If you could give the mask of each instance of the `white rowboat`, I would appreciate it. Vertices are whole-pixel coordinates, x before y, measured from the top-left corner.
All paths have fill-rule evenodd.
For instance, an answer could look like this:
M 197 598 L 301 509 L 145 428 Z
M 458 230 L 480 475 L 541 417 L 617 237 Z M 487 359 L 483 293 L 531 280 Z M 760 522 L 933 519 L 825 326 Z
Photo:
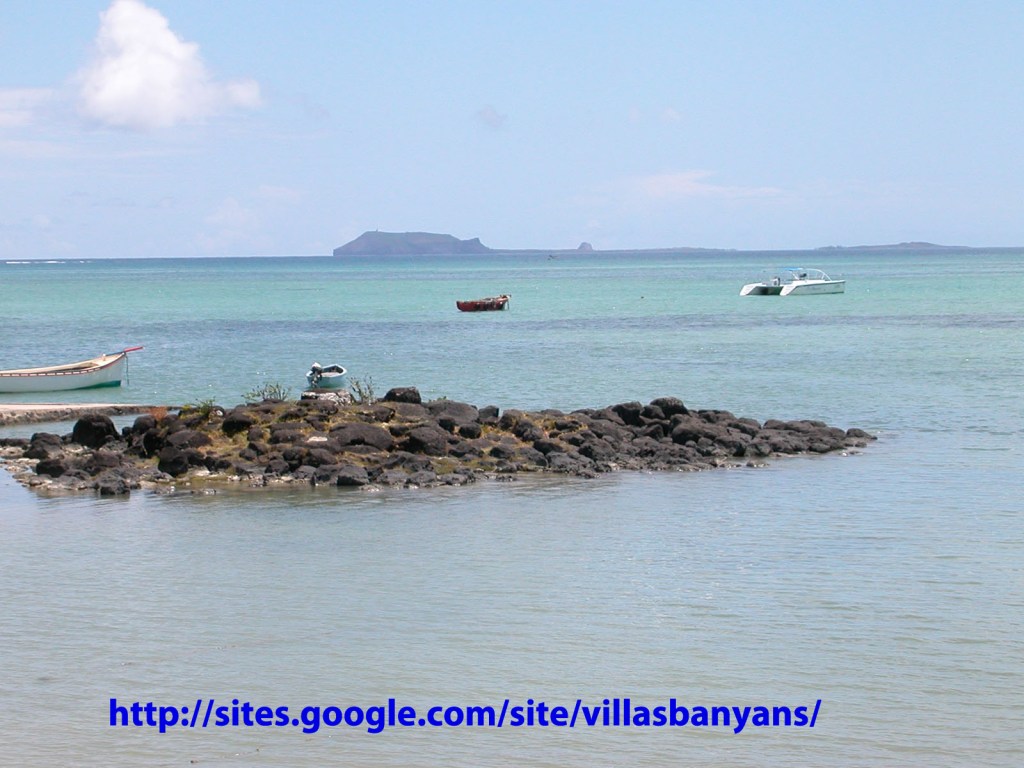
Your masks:
M 105 354 L 88 360 L 52 366 L 20 369 L 0 370 L 0 393 L 20 393 L 61 391 L 101 387 L 119 387 L 126 371 L 128 352 L 139 350 L 144 347 L 138 346 L 125 349 L 117 353 Z

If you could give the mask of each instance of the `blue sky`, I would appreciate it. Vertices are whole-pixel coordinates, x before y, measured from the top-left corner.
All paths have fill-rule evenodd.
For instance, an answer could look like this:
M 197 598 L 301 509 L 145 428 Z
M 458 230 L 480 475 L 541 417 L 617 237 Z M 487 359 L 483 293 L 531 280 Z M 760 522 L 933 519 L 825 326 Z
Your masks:
M 444 232 L 499 248 L 574 248 L 585 240 L 598 249 L 681 247 L 790 249 L 921 240 L 974 246 L 1024 246 L 1024 2 L 1014 1 L 767 2 L 693 1 L 581 2 L 254 0 L 5 0 L 0 8 L 0 259 L 325 254 L 367 230 Z

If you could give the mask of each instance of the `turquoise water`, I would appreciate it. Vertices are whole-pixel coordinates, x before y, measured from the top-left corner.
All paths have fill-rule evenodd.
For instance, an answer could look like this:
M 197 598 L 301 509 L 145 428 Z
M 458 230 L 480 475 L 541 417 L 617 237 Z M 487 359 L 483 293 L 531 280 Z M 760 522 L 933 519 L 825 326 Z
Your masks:
M 127 387 L 57 395 L 61 400 L 181 403 L 212 399 L 229 406 L 263 381 L 301 389 L 309 362 L 341 363 L 380 393 L 393 386 L 417 385 L 424 394 L 510 408 L 577 408 L 674 394 L 690 405 L 760 418 L 815 418 L 874 431 L 880 439 L 858 455 L 779 460 L 762 469 L 479 484 L 468 488 L 369 493 L 314 489 L 117 499 L 37 497 L 0 475 L 0 540 L 5 758 L 18 765 L 592 765 L 1014 765 L 1024 760 L 1019 734 L 1024 588 L 1021 473 L 1024 253 L 841 253 L 515 255 L 376 259 L 222 259 L 0 265 L 7 314 L 1 368 L 77 359 L 135 344 Z M 181 705 L 205 696 L 277 706 L 377 705 L 391 697 L 417 707 L 545 700 L 556 705 L 630 696 L 635 703 L 745 706 L 823 703 L 814 729 L 637 728 L 397 729 L 370 736 L 359 729 L 236 728 L 158 731 L 108 726 L 109 697 Z M 849 282 L 843 296 L 741 299 L 738 288 L 774 266 L 815 266 Z M 504 292 L 513 295 L 508 313 L 460 314 L 453 301 Z

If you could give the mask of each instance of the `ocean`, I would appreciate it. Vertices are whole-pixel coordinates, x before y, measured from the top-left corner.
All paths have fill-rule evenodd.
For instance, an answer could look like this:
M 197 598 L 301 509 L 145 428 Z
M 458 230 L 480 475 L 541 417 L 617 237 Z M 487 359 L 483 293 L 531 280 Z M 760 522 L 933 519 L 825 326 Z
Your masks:
M 538 477 L 453 488 L 368 491 L 301 487 L 107 498 L 35 495 L 0 472 L 1 764 L 24 766 L 635 766 L 1004 766 L 1024 763 L 1019 727 L 1024 698 L 1024 549 L 1023 250 L 828 250 L 805 252 L 500 253 L 483 256 L 20 261 L 0 264 L 5 310 L 2 369 L 65 362 L 133 346 L 127 384 L 117 389 L 0 397 L 0 402 L 236 403 L 267 384 L 300 394 L 310 362 L 339 363 L 379 396 L 394 386 L 417 386 L 424 396 L 528 410 L 585 408 L 666 396 L 752 418 L 812 418 L 877 434 L 878 440 L 850 455 L 783 458 L 767 465 L 693 473 L 619 473 L 590 480 Z M 848 282 L 844 295 L 740 298 L 740 286 L 789 265 L 819 268 Z M 501 294 L 513 296 L 507 312 L 459 314 L 454 300 Z M 5 427 L 2 435 L 71 430 L 67 424 Z

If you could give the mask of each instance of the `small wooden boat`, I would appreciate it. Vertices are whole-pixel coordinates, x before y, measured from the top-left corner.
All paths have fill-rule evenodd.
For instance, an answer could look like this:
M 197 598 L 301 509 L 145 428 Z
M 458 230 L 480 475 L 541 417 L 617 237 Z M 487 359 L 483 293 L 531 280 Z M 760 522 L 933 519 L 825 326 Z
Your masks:
M 343 367 L 339 365 L 335 365 L 321 366 L 318 362 L 314 362 L 307 374 L 307 383 L 310 388 L 315 389 L 339 389 L 343 387 L 345 383 L 345 377 L 347 370 Z
M 140 350 L 143 346 L 136 346 L 114 353 L 106 354 L 87 360 L 66 364 L 35 368 L 0 370 L 0 393 L 19 393 L 61 391 L 100 387 L 116 387 L 120 385 L 127 368 L 127 356 L 129 352 Z
M 510 296 L 506 294 L 474 300 L 456 301 L 456 305 L 459 310 L 465 312 L 494 311 L 505 310 L 508 306 Z

